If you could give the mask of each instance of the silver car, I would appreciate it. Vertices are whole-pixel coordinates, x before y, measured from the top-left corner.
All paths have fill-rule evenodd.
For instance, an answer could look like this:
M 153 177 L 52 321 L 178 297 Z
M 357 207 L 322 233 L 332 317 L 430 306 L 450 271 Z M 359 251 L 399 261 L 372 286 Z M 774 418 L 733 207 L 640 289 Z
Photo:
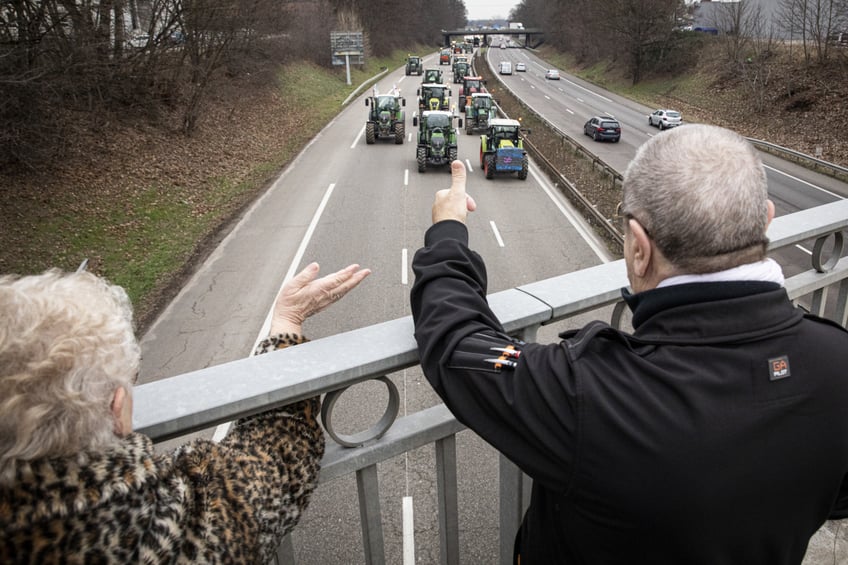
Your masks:
M 657 127 L 661 130 L 678 126 L 682 124 L 682 116 L 680 112 L 669 109 L 658 109 L 648 116 L 648 121 L 649 125 Z

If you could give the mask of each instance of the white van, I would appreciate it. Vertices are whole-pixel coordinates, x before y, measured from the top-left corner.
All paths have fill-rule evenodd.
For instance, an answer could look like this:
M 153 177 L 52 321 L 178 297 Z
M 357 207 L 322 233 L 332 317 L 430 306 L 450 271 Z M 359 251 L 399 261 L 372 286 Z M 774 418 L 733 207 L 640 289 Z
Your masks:
M 511 75 L 513 71 L 512 68 L 512 63 L 509 61 L 500 61 L 498 69 L 499 74 L 504 75 Z

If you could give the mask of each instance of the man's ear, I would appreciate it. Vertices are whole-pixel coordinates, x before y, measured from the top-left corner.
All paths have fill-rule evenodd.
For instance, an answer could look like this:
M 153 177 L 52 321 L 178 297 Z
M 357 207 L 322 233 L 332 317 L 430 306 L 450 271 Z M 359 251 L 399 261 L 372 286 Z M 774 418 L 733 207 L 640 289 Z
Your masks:
M 774 202 L 767 198 L 767 221 L 766 228 L 767 230 L 775 215 L 775 207 Z
M 628 222 L 630 233 L 629 243 L 631 247 L 630 252 L 632 274 L 640 278 L 644 278 L 650 273 L 651 263 L 653 256 L 653 250 L 651 241 L 643 227 L 637 220 L 631 218 Z
M 127 407 L 128 399 L 128 395 L 126 389 L 123 387 L 118 387 L 114 392 L 111 404 L 111 412 L 113 416 L 114 424 L 114 431 L 116 435 L 122 437 L 128 434 L 131 431 L 125 429 L 125 418 L 124 413 Z

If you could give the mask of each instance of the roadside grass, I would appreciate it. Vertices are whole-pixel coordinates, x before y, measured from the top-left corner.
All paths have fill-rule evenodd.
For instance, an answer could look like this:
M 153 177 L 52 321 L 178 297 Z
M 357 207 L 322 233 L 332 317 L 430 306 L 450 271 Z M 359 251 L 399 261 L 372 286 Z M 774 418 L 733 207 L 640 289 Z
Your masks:
M 105 190 L 95 188 L 80 177 L 64 179 L 48 194 L 38 194 L 38 180 L 18 178 L 20 185 L 8 194 L 2 194 L 4 211 L 0 217 L 0 272 L 30 274 L 54 267 L 73 271 L 85 257 L 90 260 L 90 269 L 126 289 L 143 327 L 179 288 L 193 265 L 211 249 L 228 224 L 268 186 L 279 173 L 326 124 L 341 111 L 345 97 L 385 68 L 394 69 L 404 64 L 408 52 L 414 52 L 415 45 L 409 50 L 398 50 L 386 58 L 368 58 L 365 66 L 351 68 L 351 85 L 347 85 L 344 67 L 330 69 L 304 62 L 288 64 L 279 70 L 276 92 L 269 88 L 269 95 L 277 99 L 270 107 L 285 116 L 283 130 L 260 132 L 277 142 L 262 155 L 248 155 L 213 176 L 189 172 L 183 182 L 163 179 L 134 186 L 115 178 L 97 179 L 97 186 L 110 187 Z M 146 159 L 155 163 L 186 140 L 166 133 L 156 134 L 157 149 L 150 148 Z M 202 157 L 213 162 L 219 157 L 213 144 Z M 132 173 L 121 171 L 120 177 L 133 177 Z M 240 128 L 239 122 L 228 127 Z

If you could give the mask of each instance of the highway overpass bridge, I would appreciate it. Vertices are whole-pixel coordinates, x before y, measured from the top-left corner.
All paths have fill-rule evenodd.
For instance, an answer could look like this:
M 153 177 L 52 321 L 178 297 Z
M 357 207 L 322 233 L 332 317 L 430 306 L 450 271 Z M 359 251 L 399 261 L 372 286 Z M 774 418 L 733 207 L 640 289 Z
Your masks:
M 468 36 L 474 36 L 481 37 L 485 45 L 490 44 L 489 36 L 510 36 L 516 38 L 516 41 L 523 46 L 535 48 L 542 44 L 544 40 L 544 33 L 541 28 L 511 29 L 502 28 L 500 29 L 470 29 L 442 30 L 444 46 L 450 46 L 451 41 Z

